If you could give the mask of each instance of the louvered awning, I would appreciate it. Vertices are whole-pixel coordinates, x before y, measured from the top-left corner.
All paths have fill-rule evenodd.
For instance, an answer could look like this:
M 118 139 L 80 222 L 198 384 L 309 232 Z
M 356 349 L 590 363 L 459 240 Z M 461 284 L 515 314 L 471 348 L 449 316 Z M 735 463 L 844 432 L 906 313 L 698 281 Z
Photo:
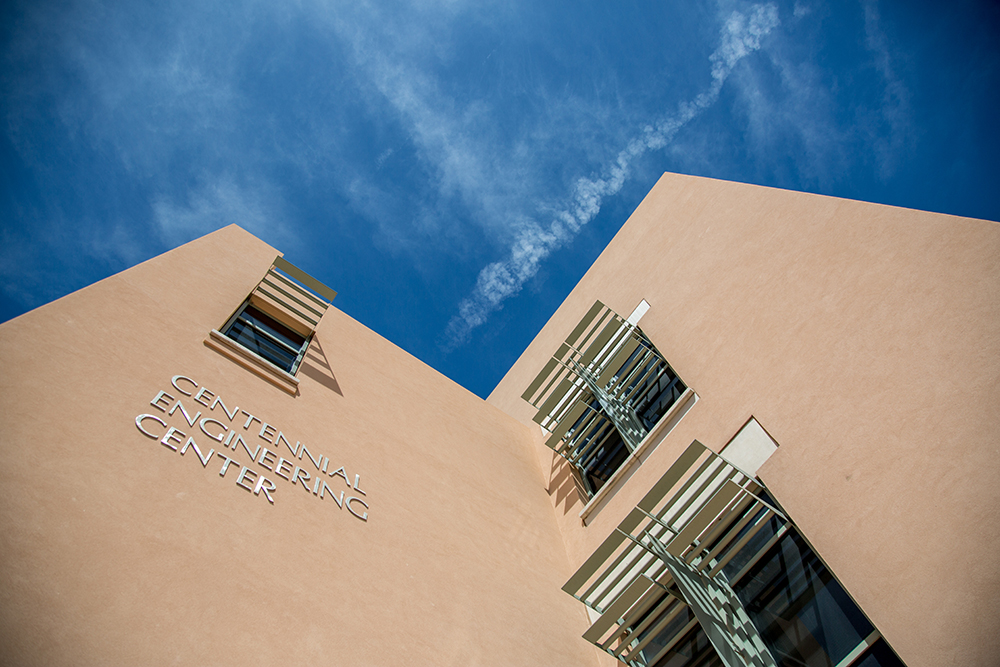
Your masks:
M 674 384 L 665 389 L 683 391 L 683 386 L 649 340 L 637 327 L 597 300 L 521 396 L 538 410 L 534 420 L 551 433 L 545 444 L 577 466 L 584 467 L 611 435 L 610 425 L 614 427 L 631 450 L 636 448 L 649 429 L 637 415 L 636 409 L 652 391 L 662 392 L 665 388 L 658 380 L 667 377 Z
M 337 293 L 333 290 L 278 255 L 266 274 L 250 295 L 251 301 L 265 310 L 277 309 L 282 321 L 294 325 L 305 335 L 311 333 L 315 328 Z
M 695 440 L 630 513 L 562 588 L 600 615 L 583 637 L 622 661 L 634 665 L 652 665 L 671 649 L 698 622 L 726 665 L 733 667 L 748 665 L 768 667 L 775 663 L 725 577 L 719 573 L 739 551 L 776 518 L 780 526 L 756 553 L 761 553 L 782 536 L 789 522 L 782 512 L 761 497 L 759 483 Z

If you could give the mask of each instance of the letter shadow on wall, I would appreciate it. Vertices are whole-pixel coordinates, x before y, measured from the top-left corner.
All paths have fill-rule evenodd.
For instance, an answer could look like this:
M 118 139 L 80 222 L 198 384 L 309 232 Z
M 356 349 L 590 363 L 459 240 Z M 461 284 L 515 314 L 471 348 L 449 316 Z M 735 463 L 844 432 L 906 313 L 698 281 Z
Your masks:
M 314 335 L 299 369 L 306 376 L 342 396 L 343 394 L 317 336 Z

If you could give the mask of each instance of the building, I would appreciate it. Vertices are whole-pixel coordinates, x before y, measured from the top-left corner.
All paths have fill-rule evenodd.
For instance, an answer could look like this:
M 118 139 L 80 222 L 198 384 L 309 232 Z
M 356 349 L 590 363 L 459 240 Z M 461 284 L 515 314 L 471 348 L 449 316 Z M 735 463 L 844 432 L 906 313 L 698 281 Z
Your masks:
M 618 658 L 636 665 L 992 665 L 1000 653 L 999 553 L 1000 231 L 994 223 L 678 175 L 665 175 L 484 403 L 328 304 L 335 294 L 236 226 L 220 230 L 0 326 L 0 489 L 0 639 L 7 665 L 102 664 L 615 665 Z

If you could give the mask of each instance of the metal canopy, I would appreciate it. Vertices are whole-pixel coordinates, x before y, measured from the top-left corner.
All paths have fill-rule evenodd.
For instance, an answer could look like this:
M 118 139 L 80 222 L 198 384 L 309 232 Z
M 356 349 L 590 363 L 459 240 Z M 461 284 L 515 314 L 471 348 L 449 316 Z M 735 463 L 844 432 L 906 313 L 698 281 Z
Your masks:
M 695 440 L 637 505 L 562 588 L 600 615 L 583 637 L 629 665 L 654 665 L 698 623 L 727 667 L 770 667 L 776 664 L 721 570 L 776 517 L 782 526 L 757 553 L 761 553 L 785 532 L 789 520 L 779 510 L 760 497 L 761 485 Z M 753 560 L 740 569 L 751 567 Z
M 653 425 L 643 422 L 641 412 L 649 402 L 668 395 L 671 403 L 681 395 L 685 387 L 643 332 L 597 300 L 521 396 L 539 411 L 533 419 L 551 434 L 545 444 L 582 471 L 588 470 L 616 432 L 630 451 L 634 451 Z
M 332 301 L 336 296 L 336 292 L 281 257 L 277 256 L 265 276 L 251 294 L 251 300 L 260 303 L 261 301 L 272 309 L 276 306 L 294 317 L 306 336 L 313 331 Z

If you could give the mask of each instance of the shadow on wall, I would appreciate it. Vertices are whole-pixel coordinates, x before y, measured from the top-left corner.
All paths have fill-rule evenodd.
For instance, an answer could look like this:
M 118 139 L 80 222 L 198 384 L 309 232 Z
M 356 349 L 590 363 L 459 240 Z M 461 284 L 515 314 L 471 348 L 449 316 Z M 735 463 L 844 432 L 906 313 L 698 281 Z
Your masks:
M 317 336 L 314 336 L 300 367 L 302 374 L 342 396 L 343 394 Z
M 564 504 L 563 511 L 567 515 L 581 500 L 577 484 L 571 472 L 569 462 L 560 456 L 553 454 L 553 459 L 550 471 L 549 485 L 547 490 L 550 496 L 554 496 L 556 509 Z

